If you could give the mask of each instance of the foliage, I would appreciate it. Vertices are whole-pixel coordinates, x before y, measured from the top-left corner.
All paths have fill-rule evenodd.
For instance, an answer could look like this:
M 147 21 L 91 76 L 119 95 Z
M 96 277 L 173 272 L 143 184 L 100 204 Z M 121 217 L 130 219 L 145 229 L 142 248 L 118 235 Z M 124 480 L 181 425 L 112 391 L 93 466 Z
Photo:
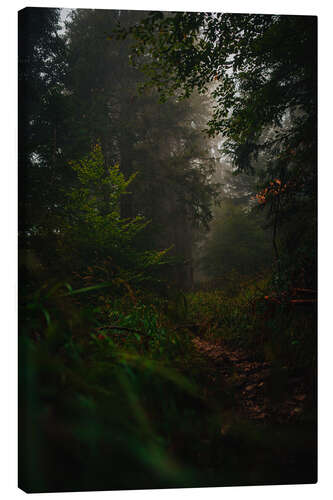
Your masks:
M 20 483 L 27 491 L 65 491 L 91 489 L 125 489 L 131 484 L 141 487 L 168 485 L 180 485 L 184 481 L 193 481 L 190 469 L 169 454 L 168 449 L 172 433 L 181 419 L 177 409 L 177 401 L 187 400 L 190 409 L 198 398 L 195 387 L 168 360 L 184 354 L 183 340 L 162 325 L 153 305 L 140 304 L 127 315 L 119 301 L 107 315 L 105 307 L 91 308 L 73 299 L 80 290 L 73 290 L 67 285 L 60 283 L 56 287 L 42 289 L 21 304 L 20 361 Z M 119 331 L 101 325 L 100 320 L 115 322 L 116 317 Z M 160 397 L 163 392 L 168 395 L 168 406 L 164 405 Z M 130 331 L 133 327 L 142 329 L 141 337 Z M 125 324 L 130 330 L 124 343 L 123 338 Z M 53 467 L 59 461 L 56 475 Z M 161 351 L 165 354 L 161 363 Z M 110 467 L 113 475 L 110 482 Z M 84 296 L 89 292 L 82 290 Z
M 52 287 L 44 287 L 20 303 L 21 330 L 19 340 L 20 390 L 19 424 L 20 428 L 19 455 L 20 486 L 29 492 L 77 491 L 87 490 L 222 485 L 271 483 L 269 482 L 312 480 L 312 464 L 307 442 L 307 426 L 297 425 L 299 435 L 292 429 L 263 428 L 244 422 L 234 412 L 227 385 L 207 399 L 206 392 L 210 377 L 209 372 L 195 356 L 189 331 L 183 328 L 180 332 L 164 313 L 162 303 L 145 301 L 142 296 L 135 305 L 131 296 L 119 300 L 96 288 L 100 298 L 98 308 L 77 301 L 77 297 L 89 295 L 92 291 L 74 290 L 65 282 Z M 249 299 L 261 296 L 265 288 L 260 291 L 252 285 L 243 296 L 231 299 L 219 291 L 187 295 L 189 319 L 206 324 L 200 335 L 222 336 L 228 342 L 254 347 L 260 336 L 259 326 L 260 310 L 256 320 L 250 322 Z M 296 363 L 296 367 L 304 366 L 304 341 L 309 340 L 305 330 L 310 324 L 299 324 L 296 335 L 287 347 L 283 330 L 279 332 L 279 342 L 266 336 L 263 351 L 267 359 Z M 288 474 L 290 460 L 302 451 L 305 455 L 293 475 Z M 248 471 L 257 450 L 269 465 L 269 471 L 260 460 Z
M 128 303 L 128 296 L 121 299 L 101 296 L 99 298 L 101 302 L 101 314 L 107 324 L 99 329 L 100 333 L 97 339 L 112 343 L 116 337 L 120 345 L 126 346 L 127 349 L 133 349 L 149 357 L 175 363 L 177 359 L 181 363 L 189 350 L 191 350 L 188 336 L 183 332 L 179 333 L 174 328 L 174 319 L 170 313 L 169 308 L 165 308 L 165 300 L 157 297 L 151 298 L 151 302 L 147 301 L 148 297 L 146 293 L 142 298 L 138 293 L 136 296 L 132 295 Z M 175 350 L 180 353 L 175 358 Z
M 201 263 L 210 279 L 219 280 L 227 279 L 233 272 L 237 274 L 241 277 L 256 275 L 270 266 L 271 260 L 271 237 L 268 231 L 268 235 L 262 227 L 263 221 L 250 212 L 245 210 L 242 206 L 234 204 L 231 200 L 225 200 L 220 208 L 216 210 L 215 218 L 211 228 L 211 232 L 202 251 Z
M 316 192 L 316 86 L 315 19 L 298 16 L 278 16 L 73 10 L 62 36 L 59 32 L 59 10 L 29 9 L 22 12 L 19 61 L 20 115 L 19 432 L 19 482 L 25 491 L 40 492 L 292 483 L 316 481 Z M 201 231 L 211 223 L 211 232 L 201 250 L 211 281 L 187 293 L 193 282 L 193 249 Z M 215 100 L 207 131 L 209 135 L 223 134 L 214 144 L 201 131 L 212 103 L 203 94 L 210 92 Z M 268 243 L 272 238 L 276 269 L 269 273 Z M 213 213 L 212 206 L 220 181 L 223 205 Z M 268 212 L 269 225 L 264 232 L 261 211 Z M 262 414 L 267 401 L 272 403 L 270 416 Z M 220 158 L 221 173 L 214 173 L 220 153 L 228 156 Z M 292 415 L 296 401 L 302 401 L 302 409 Z M 292 388 L 296 398 L 291 404 L 288 391 Z M 30 95 L 24 107 L 25 91 Z
M 68 180 L 69 169 L 65 169 L 61 157 L 61 150 L 68 137 L 68 128 L 64 119 L 67 112 L 66 99 L 64 92 L 64 80 L 67 69 L 65 43 L 59 34 L 60 26 L 59 22 L 60 10 L 44 8 L 27 8 L 19 11 L 18 76 L 19 106 L 19 225 L 20 247 L 37 249 L 47 262 L 46 241 L 52 241 L 53 215 L 58 214 L 62 204 L 61 188 Z
M 240 168 L 249 168 L 248 160 L 251 153 L 259 147 L 258 141 L 267 126 L 280 125 L 286 111 L 301 108 L 295 128 L 289 135 L 294 136 L 297 130 L 311 126 L 311 118 L 315 110 L 315 80 L 316 76 L 315 37 L 315 19 L 310 17 L 224 14 L 218 13 L 168 13 L 152 12 L 140 23 L 120 32 L 120 36 L 126 36 L 129 32 L 134 38 L 133 57 L 149 77 L 147 85 L 158 86 L 162 99 L 177 92 L 186 97 L 196 88 L 202 92 L 207 91 L 209 83 L 217 82 L 212 94 L 216 100 L 215 112 L 209 126 L 210 133 L 218 132 L 228 139 L 225 146 Z M 263 145 L 264 149 L 272 146 L 273 142 L 286 141 L 287 137 L 279 136 L 276 140 Z M 151 53 L 151 59 L 141 63 L 140 54 Z
M 297 226 L 298 218 L 295 211 L 299 214 L 306 205 L 311 216 L 310 227 L 316 224 L 316 160 L 317 148 L 316 133 L 317 87 L 316 21 L 315 17 L 205 13 L 172 13 L 152 12 L 145 19 L 126 30 L 117 30 L 120 38 L 130 35 L 134 38 L 133 49 L 133 64 L 141 68 L 147 77 L 145 85 L 157 88 L 163 100 L 174 94 L 186 98 L 196 89 L 202 93 L 211 92 L 215 102 L 214 111 L 207 130 L 210 135 L 221 134 L 223 141 L 223 150 L 231 159 L 238 171 L 251 171 L 259 165 L 262 172 L 262 190 L 277 178 L 286 191 L 268 200 L 268 214 L 274 233 L 273 239 L 278 275 L 281 271 L 280 252 L 277 240 L 277 229 L 281 231 L 282 240 L 290 239 L 290 232 L 285 230 L 287 222 Z M 300 273 L 302 266 L 297 266 L 297 256 L 292 255 L 285 270 L 296 265 Z M 307 235 L 311 247 L 316 247 L 316 236 L 311 228 L 311 236 Z M 302 233 L 293 247 L 303 246 Z M 313 274 L 315 259 L 309 265 L 309 272 Z M 151 57 L 141 59 L 146 53 Z
M 116 281 L 120 279 L 128 282 L 152 279 L 151 270 L 165 264 L 165 255 L 168 250 L 138 252 L 133 244 L 134 240 L 150 221 L 138 216 L 132 219 L 125 219 L 121 217 L 120 210 L 121 197 L 128 195 L 128 187 L 134 179 L 135 174 L 126 180 L 118 165 L 106 166 L 100 144 L 97 143 L 89 154 L 81 160 L 70 162 L 71 166 L 77 175 L 77 186 L 72 188 L 67 195 L 68 203 L 66 209 L 66 216 L 61 221 L 59 240 L 59 254 L 64 262 L 69 259 L 68 265 L 71 270 L 79 273 L 90 267 L 92 275 L 94 266 L 101 265 L 107 258 L 107 266 L 111 267 L 112 280 Z
M 232 345 L 245 347 L 253 353 L 253 357 L 276 362 L 289 367 L 296 372 L 307 369 L 312 374 L 316 361 L 316 339 L 313 333 L 316 327 L 316 303 L 304 300 L 294 301 L 292 296 L 277 297 L 268 277 L 240 283 L 238 294 L 230 295 L 219 289 L 208 291 L 196 292 L 187 296 L 189 315 L 189 320 L 199 325 L 202 336 L 211 335 L 220 338 Z
M 132 243 L 141 252 L 148 247 L 156 250 L 172 247 L 170 251 L 178 262 L 167 275 L 169 279 L 190 286 L 192 282 L 191 258 L 196 227 L 207 225 L 211 218 L 211 204 L 217 189 L 209 180 L 215 163 L 207 154 L 208 148 L 200 133 L 203 109 L 207 104 L 198 98 L 192 100 L 190 108 L 174 99 L 167 107 L 160 104 L 154 91 L 138 96 L 135 88 L 142 79 L 141 73 L 129 66 L 129 43 L 108 37 L 108 28 L 119 22 L 125 27 L 141 19 L 144 13 L 89 10 L 73 10 L 66 21 L 66 30 L 60 32 L 59 9 L 24 9 L 20 15 L 19 71 L 20 91 L 20 181 L 20 248 L 36 255 L 44 269 L 55 269 L 58 228 L 66 210 L 66 193 L 71 189 L 75 180 L 75 170 L 67 167 L 70 160 L 79 161 L 90 152 L 92 146 L 99 140 L 107 165 L 117 165 L 127 179 L 137 172 L 141 173 L 134 179 L 132 192 L 121 198 L 120 207 L 121 217 L 134 219 L 138 214 L 151 221 Z
M 121 172 L 128 178 L 135 172 L 139 172 L 133 183 L 132 192 L 121 200 L 121 216 L 134 218 L 138 213 L 151 221 L 135 244 L 141 248 L 149 242 L 151 248 L 172 247 L 171 254 L 179 260 L 178 266 L 171 271 L 168 277 L 182 286 L 191 286 L 191 274 L 192 244 L 197 226 L 207 225 L 211 219 L 211 203 L 217 189 L 209 180 L 215 163 L 209 156 L 207 142 L 200 132 L 203 125 L 203 115 L 207 106 L 204 100 L 196 96 L 187 104 L 173 98 L 167 105 L 159 104 L 157 93 L 149 90 L 138 96 L 137 87 L 142 81 L 142 73 L 129 65 L 129 42 L 125 40 L 120 41 L 108 34 L 119 22 L 124 28 L 140 21 L 145 14 L 144 12 L 84 10 L 73 11 L 67 26 L 66 38 L 68 49 L 68 60 L 71 70 L 66 81 L 71 106 L 72 136 L 72 150 L 69 158 L 80 158 L 96 140 L 100 139 L 103 154 L 108 164 L 118 164 Z M 174 221 L 170 228 L 170 220 Z

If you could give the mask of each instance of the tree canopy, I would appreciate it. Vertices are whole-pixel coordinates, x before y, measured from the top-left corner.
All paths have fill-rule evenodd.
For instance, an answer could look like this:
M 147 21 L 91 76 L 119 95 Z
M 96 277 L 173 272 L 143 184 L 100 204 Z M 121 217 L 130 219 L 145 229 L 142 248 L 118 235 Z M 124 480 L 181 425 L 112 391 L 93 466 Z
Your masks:
M 143 12 L 84 10 L 73 10 L 67 19 L 65 31 L 60 35 L 59 9 L 30 9 L 21 18 L 22 27 L 19 63 L 20 86 L 20 190 L 20 248 L 35 249 L 47 269 L 56 263 L 56 249 L 60 236 L 59 224 L 69 212 L 65 194 L 74 189 L 80 189 L 77 176 L 69 165 L 69 161 L 80 162 L 90 154 L 93 147 L 99 142 L 106 166 L 119 165 L 120 172 L 126 179 L 137 173 L 129 194 L 119 198 L 121 218 L 134 219 L 137 215 L 151 221 L 131 244 L 141 250 L 162 250 L 168 247 L 178 263 L 171 274 L 176 282 L 190 286 L 192 282 L 192 249 L 198 227 L 208 225 L 212 215 L 211 207 L 217 188 L 211 180 L 215 159 L 209 156 L 209 147 L 201 133 L 206 104 L 204 98 L 196 96 L 186 104 L 173 97 L 167 105 L 158 102 L 157 92 L 151 89 L 138 96 L 137 88 L 143 81 L 142 73 L 129 65 L 130 43 L 108 36 L 108 28 L 117 26 L 118 21 L 125 28 L 140 20 L 147 14 Z M 28 47 L 23 47 L 24 33 L 28 34 Z M 25 94 L 29 93 L 29 101 L 25 101 Z M 86 252 L 86 264 L 90 263 Z
M 260 178 L 258 200 L 262 207 L 268 207 L 267 213 L 273 228 L 273 242 L 277 264 L 280 268 L 280 256 L 279 245 L 291 235 L 286 228 L 292 221 L 296 221 L 302 211 L 308 213 L 311 245 L 317 239 L 313 228 L 316 222 L 317 126 L 316 116 L 317 100 L 317 25 L 315 17 L 208 13 L 171 13 L 153 12 L 140 22 L 126 30 L 118 29 L 119 38 L 131 35 L 134 40 L 132 48 L 132 64 L 140 68 L 146 75 L 144 86 L 152 86 L 158 90 L 162 102 L 174 94 L 179 98 L 186 98 L 196 90 L 200 93 L 210 93 L 214 101 L 212 115 L 205 128 L 209 135 L 219 135 L 222 140 L 222 150 L 231 160 L 237 172 L 259 172 Z M 307 239 L 303 233 L 293 244 L 299 246 Z M 282 229 L 277 242 L 277 229 Z M 276 183 L 277 189 L 271 189 L 272 184 Z
M 251 155 L 278 143 L 291 146 L 299 137 L 301 128 L 303 133 L 307 130 L 313 142 L 314 120 L 316 108 L 316 19 L 310 17 L 224 14 L 220 13 L 170 13 L 153 12 L 146 19 L 126 30 L 120 30 L 120 37 L 130 33 L 135 39 L 132 58 L 133 64 L 140 67 L 149 79 L 145 84 L 157 88 L 163 100 L 174 94 L 187 98 L 195 89 L 203 93 L 210 91 L 215 100 L 213 115 L 208 124 L 208 132 L 212 134 L 221 133 L 226 140 L 225 148 L 240 169 L 251 168 Z M 298 116 L 292 132 L 287 135 L 280 132 L 274 140 L 259 144 L 263 133 L 271 126 L 282 128 L 286 112 L 298 111 Z M 150 57 L 142 58 L 146 54 Z

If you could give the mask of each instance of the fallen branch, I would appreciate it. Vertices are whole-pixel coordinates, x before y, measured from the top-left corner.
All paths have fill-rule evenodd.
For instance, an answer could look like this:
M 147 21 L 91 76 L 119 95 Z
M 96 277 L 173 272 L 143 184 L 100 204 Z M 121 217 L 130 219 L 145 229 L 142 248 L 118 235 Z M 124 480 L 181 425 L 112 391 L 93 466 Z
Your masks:
M 290 300 L 290 303 L 294 304 L 299 303 L 315 303 L 318 301 L 315 299 L 294 299 Z
M 136 329 L 125 327 L 113 325 L 106 325 L 104 326 L 98 327 L 97 330 L 122 330 L 137 333 L 142 335 L 145 333 L 141 331 Z

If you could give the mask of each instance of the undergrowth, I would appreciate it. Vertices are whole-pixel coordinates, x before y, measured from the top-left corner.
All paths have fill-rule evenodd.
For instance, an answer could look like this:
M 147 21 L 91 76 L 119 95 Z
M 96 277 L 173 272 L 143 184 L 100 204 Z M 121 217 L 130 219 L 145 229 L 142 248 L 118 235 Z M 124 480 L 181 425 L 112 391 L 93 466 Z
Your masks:
M 215 337 L 250 349 L 254 355 L 279 359 L 301 366 L 311 363 L 308 343 L 313 321 L 306 316 L 290 317 L 282 309 L 268 321 L 262 322 L 266 304 L 261 305 L 258 288 L 246 289 L 234 298 L 218 290 L 186 294 L 178 293 L 167 299 L 130 290 L 120 296 L 107 289 L 102 292 L 99 286 L 73 291 L 67 283 L 41 287 L 37 292 L 26 294 L 20 306 L 19 372 L 19 481 L 31 492 L 230 485 L 235 484 L 262 484 L 288 482 L 288 462 L 274 440 L 277 436 L 276 431 L 261 433 L 250 424 L 240 421 L 222 388 L 218 395 L 207 397 L 206 387 L 210 380 L 203 359 L 199 360 L 192 343 L 193 336 Z M 305 468 L 289 477 L 291 482 L 304 481 Z M 251 465 L 253 453 L 259 456 L 256 466 Z M 220 430 L 230 426 L 227 436 Z M 254 297 L 257 309 L 253 309 Z
M 296 369 L 314 365 L 316 358 L 316 303 L 294 303 L 287 298 L 282 301 L 278 300 L 269 285 L 268 280 L 261 280 L 250 284 L 245 283 L 241 291 L 233 297 L 221 290 L 201 291 L 187 294 L 188 312 L 188 319 L 196 325 L 198 333 L 205 338 L 214 337 L 222 340 L 232 345 L 242 347 L 252 352 L 253 356 L 267 361 L 280 360 L 285 364 Z

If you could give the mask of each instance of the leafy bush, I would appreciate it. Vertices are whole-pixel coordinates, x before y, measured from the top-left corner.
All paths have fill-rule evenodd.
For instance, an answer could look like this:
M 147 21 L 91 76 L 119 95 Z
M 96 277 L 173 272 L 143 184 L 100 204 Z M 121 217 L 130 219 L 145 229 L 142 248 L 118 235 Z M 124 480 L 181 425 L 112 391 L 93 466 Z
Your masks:
M 147 225 L 149 221 L 139 216 L 129 219 L 121 218 L 120 207 L 121 198 L 128 194 L 128 188 L 135 177 L 134 173 L 127 181 L 117 165 L 106 165 L 100 144 L 97 143 L 89 154 L 79 161 L 69 163 L 77 175 L 77 185 L 67 192 L 67 204 L 64 216 L 59 222 L 58 254 L 63 265 L 68 273 L 81 273 L 90 270 L 91 284 L 97 284 L 95 279 L 98 269 L 103 271 L 113 278 L 120 278 L 128 282 L 139 282 L 145 280 L 152 280 L 154 272 L 162 265 L 166 263 L 166 256 L 167 250 L 157 251 L 140 251 L 136 249 L 135 242 L 139 234 Z

